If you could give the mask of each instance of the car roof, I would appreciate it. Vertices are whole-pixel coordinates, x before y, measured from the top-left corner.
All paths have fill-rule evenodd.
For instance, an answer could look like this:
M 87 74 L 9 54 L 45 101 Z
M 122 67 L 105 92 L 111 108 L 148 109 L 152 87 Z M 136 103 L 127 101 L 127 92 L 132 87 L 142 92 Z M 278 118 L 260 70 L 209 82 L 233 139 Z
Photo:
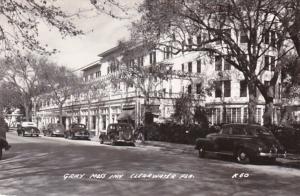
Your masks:
M 36 123 L 32 122 L 22 122 L 21 125 L 23 127 L 37 127 Z
M 237 127 L 249 126 L 254 127 L 263 127 L 261 125 L 255 124 L 249 124 L 237 123 L 235 124 L 223 124 L 222 127 L 234 126 Z

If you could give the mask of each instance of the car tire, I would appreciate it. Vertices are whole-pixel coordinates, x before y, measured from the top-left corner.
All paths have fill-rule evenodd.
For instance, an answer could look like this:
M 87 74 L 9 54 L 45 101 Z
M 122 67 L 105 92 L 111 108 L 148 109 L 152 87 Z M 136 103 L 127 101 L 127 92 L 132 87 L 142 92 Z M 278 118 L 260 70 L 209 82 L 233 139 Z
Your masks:
M 199 158 L 204 158 L 205 156 L 205 149 L 204 148 L 200 146 L 198 150 L 198 154 Z
M 250 158 L 248 153 L 243 149 L 239 149 L 237 152 L 236 157 L 237 162 L 242 164 L 246 164 L 250 163 Z
M 70 133 L 69 135 L 69 139 L 74 140 L 75 138 L 74 133 Z
M 103 137 L 99 137 L 99 141 L 101 145 L 102 143 L 103 145 L 104 141 Z

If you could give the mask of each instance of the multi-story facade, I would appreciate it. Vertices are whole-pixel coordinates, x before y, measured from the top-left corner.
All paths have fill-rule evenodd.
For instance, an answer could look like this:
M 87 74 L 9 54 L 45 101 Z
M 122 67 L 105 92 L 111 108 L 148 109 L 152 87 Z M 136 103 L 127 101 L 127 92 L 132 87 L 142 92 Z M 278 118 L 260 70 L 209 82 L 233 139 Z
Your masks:
M 149 92 L 150 98 L 151 111 L 159 118 L 170 118 L 174 112 L 174 100 L 184 93 L 190 94 L 194 100 L 197 100 L 199 105 L 205 106 L 210 111 L 208 114 L 209 121 L 213 124 L 217 124 L 225 122 L 232 123 L 240 123 L 247 122 L 248 116 L 248 111 L 247 107 L 249 100 L 249 93 L 242 73 L 237 70 L 225 61 L 224 57 L 208 55 L 204 52 L 194 51 L 187 52 L 174 55 L 168 47 L 157 50 L 145 51 L 143 50 L 132 58 L 132 61 L 140 66 L 146 66 L 160 62 L 164 62 L 170 65 L 172 70 L 175 74 L 171 78 L 164 80 L 158 80 L 158 85 Z M 142 122 L 145 109 L 145 98 L 139 89 L 132 85 L 123 82 L 113 83 L 109 82 L 112 76 L 117 76 L 121 70 L 122 64 L 122 52 L 119 47 L 115 47 L 98 55 L 101 59 L 86 66 L 81 69 L 85 83 L 95 83 L 103 84 L 98 94 L 91 96 L 85 96 L 83 92 L 80 96 L 72 96 L 67 101 L 63 109 L 63 123 L 67 126 L 73 122 L 80 122 L 89 125 L 89 129 L 98 133 L 106 130 L 108 124 L 116 122 L 124 116 L 130 116 L 136 125 Z M 58 120 L 57 113 L 57 106 L 50 100 L 42 100 L 39 109 L 35 113 L 40 121 L 41 126 Z M 266 67 L 260 79 L 266 84 L 270 81 L 272 76 L 275 65 L 274 56 L 276 51 L 269 50 L 264 56 L 260 58 L 260 65 Z M 280 111 L 281 99 L 280 95 L 281 87 L 280 83 L 278 82 L 275 89 L 275 101 L 274 99 L 275 110 L 273 118 L 273 122 L 278 122 Z M 256 122 L 263 124 L 264 100 L 257 90 L 257 95 Z M 212 86 L 211 92 L 202 97 L 200 92 L 202 88 Z

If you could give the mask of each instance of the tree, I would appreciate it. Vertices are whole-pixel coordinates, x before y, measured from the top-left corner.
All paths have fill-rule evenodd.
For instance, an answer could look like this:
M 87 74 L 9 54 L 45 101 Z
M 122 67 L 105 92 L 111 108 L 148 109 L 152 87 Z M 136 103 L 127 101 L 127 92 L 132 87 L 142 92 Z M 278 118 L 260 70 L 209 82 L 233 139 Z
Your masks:
M 257 99 L 256 88 L 258 88 L 265 100 L 265 108 L 264 123 L 270 124 L 273 111 L 273 104 L 275 96 L 274 91 L 277 82 L 280 75 L 281 63 L 276 63 L 294 47 L 285 44 L 285 37 L 281 37 L 279 33 L 283 27 L 277 25 L 278 21 L 277 16 L 273 14 L 274 9 L 277 8 L 280 1 L 266 0 L 227 0 L 223 1 L 215 0 L 211 1 L 205 0 L 194 1 L 182 0 L 161 1 L 157 0 L 151 1 L 145 0 L 140 9 L 142 16 L 140 20 L 133 24 L 133 35 L 138 39 L 147 40 L 158 46 L 167 46 L 171 47 L 174 54 L 191 51 L 200 51 L 205 53 L 209 56 L 219 56 L 236 69 L 241 72 L 248 86 L 249 94 L 248 114 L 250 123 L 255 121 L 255 112 Z M 268 83 L 264 83 L 261 78 L 267 68 L 273 73 Z M 267 61 L 260 60 L 265 56 L 270 55 L 268 51 L 275 51 L 273 57 Z M 197 42 L 190 39 L 197 36 Z
M 17 103 L 21 101 L 21 105 L 25 108 L 25 116 L 27 121 L 31 120 L 32 98 L 38 95 L 46 90 L 46 84 L 43 82 L 41 73 L 42 73 L 44 62 L 45 64 L 45 59 L 29 54 L 24 57 L 17 56 L 13 58 L 9 58 L 1 61 L 1 66 L 3 69 L 3 75 L 2 82 L 10 89 L 12 93 L 19 95 L 17 99 L 16 97 Z M 12 102 L 15 99 L 11 99 Z
M 48 99 L 53 100 L 56 105 L 58 106 L 59 114 L 59 122 L 63 124 L 62 116 L 63 118 L 63 107 L 65 103 L 71 96 L 73 94 L 80 89 L 82 80 L 78 77 L 72 72 L 70 70 L 63 66 L 59 66 L 55 64 L 48 62 L 46 63 L 45 63 L 43 67 L 42 78 L 41 80 L 45 82 L 47 85 L 47 93 L 43 94 L 39 94 L 42 96 L 47 96 Z
M 93 5 L 95 9 L 85 10 L 81 10 L 71 13 L 64 12 L 59 3 L 55 0 L 26 0 L 22 1 L 16 0 L 1 0 L 0 11 L 1 20 L 0 29 L 0 52 L 6 56 L 17 55 L 21 55 L 23 50 L 30 51 L 37 51 L 35 52 L 50 54 L 57 51 L 56 49 L 50 50 L 47 44 L 43 44 L 39 41 L 40 27 L 42 23 L 48 26 L 47 27 L 56 29 L 63 37 L 68 36 L 76 36 L 84 33 L 83 31 L 78 29 L 72 20 L 75 17 L 83 16 L 84 12 L 90 12 L 98 14 L 106 14 L 116 18 L 123 18 L 129 15 L 129 8 L 121 3 L 121 1 L 115 0 L 90 0 L 91 5 Z
M 43 53 L 51 53 L 56 51 L 50 51 L 47 49 L 47 45 L 44 45 L 38 41 L 40 23 L 42 22 L 49 26 L 56 29 L 64 36 L 70 35 L 75 36 L 82 33 L 82 31 L 78 30 L 75 26 L 69 19 L 70 19 L 67 13 L 63 12 L 60 7 L 56 6 L 54 0 L 49 1 L 41 0 L 27 0 L 23 1 L 9 0 L 1 1 L 0 10 L 1 21 L 0 30 L 0 37 L 1 53 L 9 56 L 12 55 L 20 54 L 19 51 L 23 50 L 36 51 Z

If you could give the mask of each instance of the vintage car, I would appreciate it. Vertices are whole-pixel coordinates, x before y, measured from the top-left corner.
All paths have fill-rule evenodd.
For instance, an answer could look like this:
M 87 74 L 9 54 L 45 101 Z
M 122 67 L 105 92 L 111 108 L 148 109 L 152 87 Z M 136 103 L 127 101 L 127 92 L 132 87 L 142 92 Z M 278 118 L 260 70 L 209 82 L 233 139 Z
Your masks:
M 270 128 L 274 135 L 281 144 L 285 147 L 288 152 L 300 152 L 300 130 L 297 129 L 292 127 L 280 125 L 278 126 L 273 125 L 275 126 L 270 127 Z
M 86 125 L 77 123 L 74 123 L 69 126 L 69 130 L 66 130 L 64 134 L 64 137 L 67 138 L 71 139 L 75 139 L 79 138 L 80 139 L 84 139 L 88 140 L 90 136 L 89 131 L 87 129 Z
M 273 162 L 279 157 L 286 157 L 286 152 L 284 148 L 278 141 L 274 136 L 271 131 L 264 127 L 258 125 L 252 124 L 226 124 L 221 127 L 220 132 L 216 133 L 209 134 L 204 138 L 198 138 L 196 141 L 196 145 L 195 149 L 197 149 L 199 153 L 199 157 L 204 157 L 207 152 L 212 152 L 218 154 L 222 154 L 234 156 L 239 163 L 246 164 L 252 161 L 257 160 L 265 160 Z
M 19 125 L 21 126 L 18 126 L 17 130 L 18 136 L 22 135 L 23 136 L 36 136 L 38 137 L 40 133 L 39 129 L 38 129 L 36 124 L 32 122 L 23 122 Z
M 44 136 L 61 136 L 63 137 L 65 132 L 65 128 L 64 125 L 63 125 L 59 123 L 52 123 L 48 124 L 46 128 L 43 131 Z
M 113 123 L 108 125 L 107 132 L 102 132 L 99 137 L 99 140 L 101 144 L 106 143 L 113 144 L 111 145 L 122 144 L 126 144 L 134 146 L 134 129 L 132 125 L 127 123 Z

